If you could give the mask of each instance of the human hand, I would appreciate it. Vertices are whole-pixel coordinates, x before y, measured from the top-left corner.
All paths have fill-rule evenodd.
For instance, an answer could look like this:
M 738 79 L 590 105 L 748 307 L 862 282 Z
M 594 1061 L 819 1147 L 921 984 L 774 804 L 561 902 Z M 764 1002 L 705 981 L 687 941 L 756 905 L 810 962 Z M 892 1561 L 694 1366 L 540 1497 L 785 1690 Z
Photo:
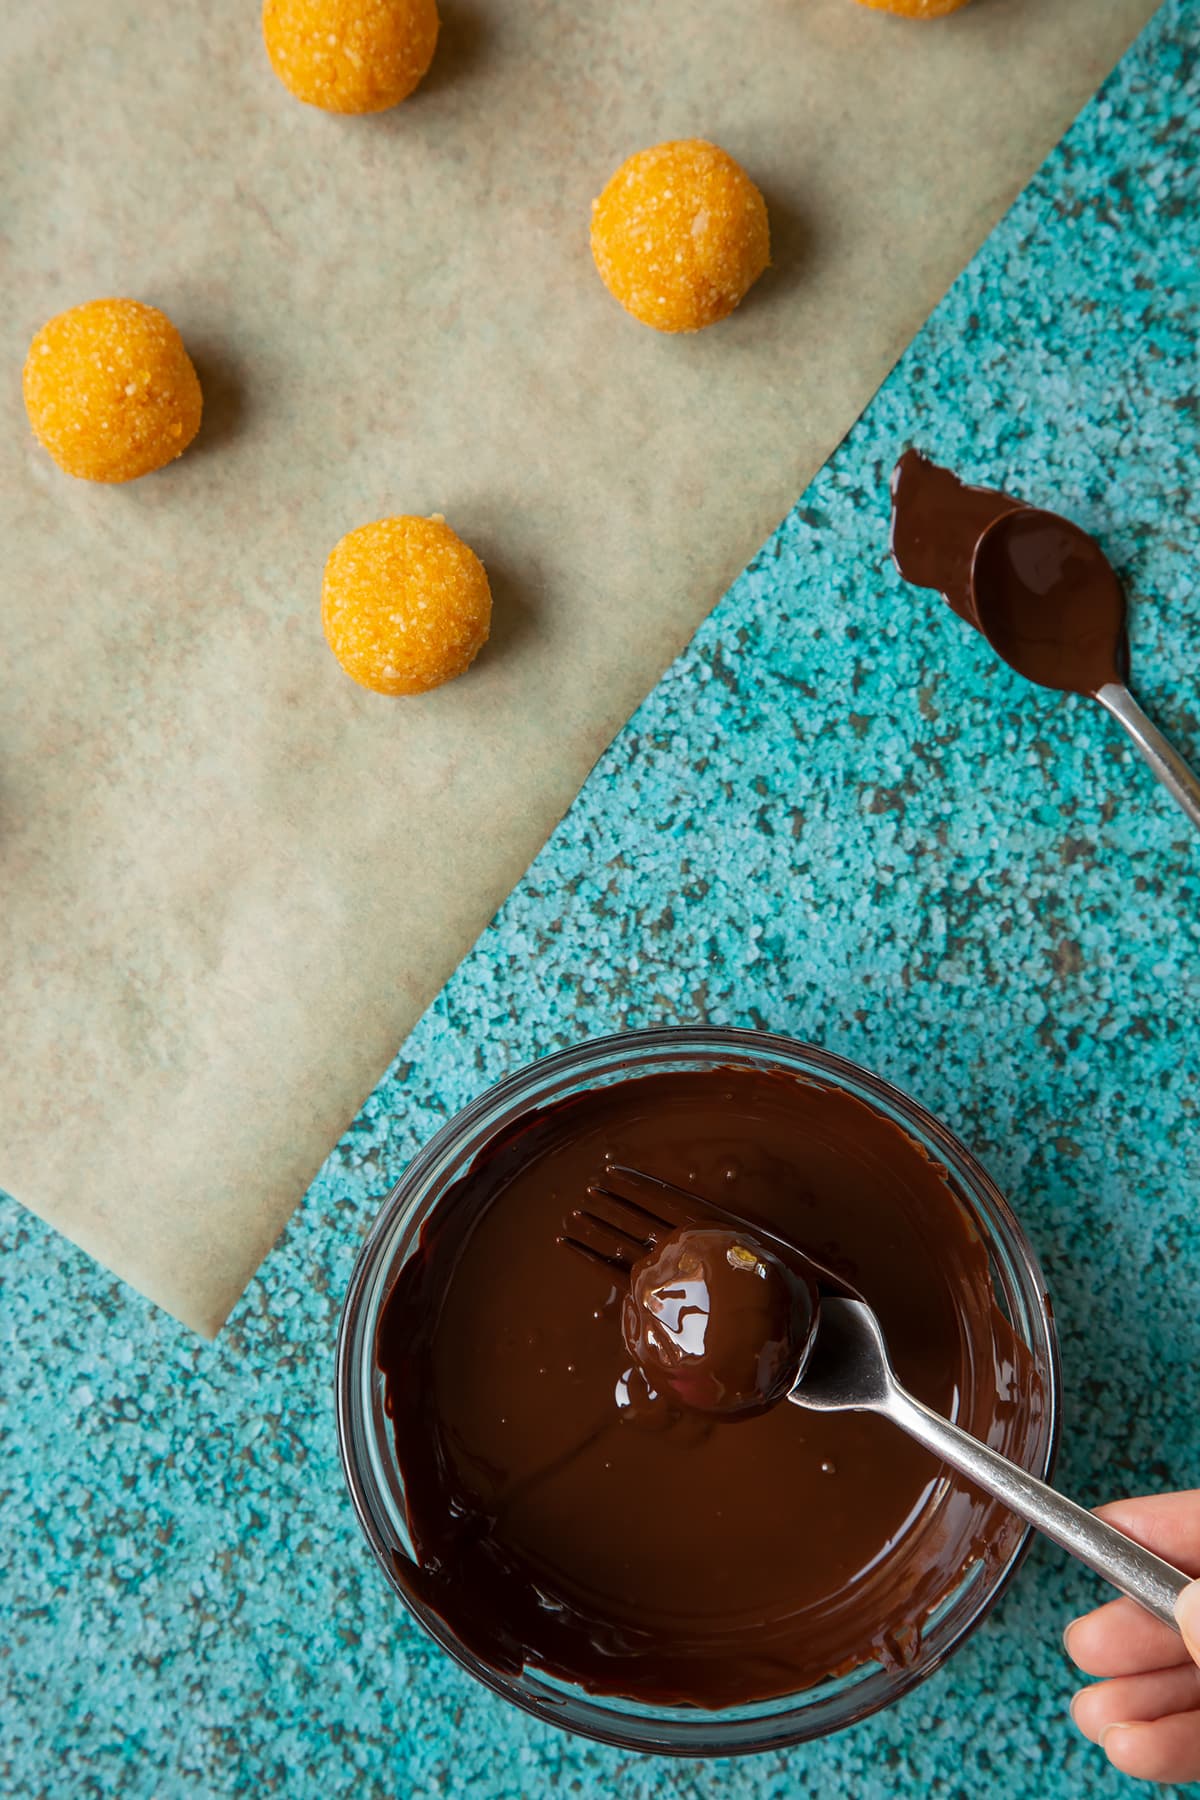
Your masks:
M 1182 1638 L 1126 1597 L 1115 1599 L 1071 1623 L 1063 1636 L 1067 1653 L 1084 1673 L 1106 1678 L 1077 1692 L 1071 1704 L 1071 1717 L 1084 1736 L 1102 1746 L 1110 1762 L 1125 1774 L 1160 1783 L 1184 1783 L 1200 1779 L 1200 1581 L 1194 1581 L 1181 1595 L 1176 1607 Z M 1200 1488 L 1186 1492 L 1119 1501 L 1097 1509 L 1099 1516 L 1186 1572 L 1200 1574 Z

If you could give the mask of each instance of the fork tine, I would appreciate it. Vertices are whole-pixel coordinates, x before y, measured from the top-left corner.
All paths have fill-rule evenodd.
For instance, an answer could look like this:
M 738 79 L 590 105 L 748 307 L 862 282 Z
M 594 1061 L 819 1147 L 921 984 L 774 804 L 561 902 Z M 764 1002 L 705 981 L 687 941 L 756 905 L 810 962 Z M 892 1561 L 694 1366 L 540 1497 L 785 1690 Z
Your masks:
M 648 1251 L 653 1246 L 653 1238 L 646 1236 L 640 1236 L 628 1230 L 616 1222 L 585 1208 L 579 1208 L 571 1216 L 571 1222 L 586 1221 L 596 1226 L 601 1230 L 622 1239 L 632 1245 L 641 1253 Z
M 609 1187 L 598 1183 L 592 1183 L 588 1190 L 590 1194 L 618 1205 L 637 1215 L 658 1231 L 668 1231 L 673 1228 L 670 1220 L 655 1212 L 631 1196 L 618 1189 Z M 622 1175 L 630 1172 L 613 1168 L 608 1173 Z
M 631 1269 L 631 1263 L 620 1253 L 608 1254 L 576 1237 L 562 1233 L 557 1240 L 560 1245 L 576 1252 L 592 1262 L 610 1268 L 627 1277 Z
M 661 1177 L 631 1166 L 613 1163 L 606 1169 L 606 1178 L 616 1178 L 622 1185 L 615 1191 L 623 1201 L 653 1218 L 665 1229 L 675 1229 L 680 1222 L 679 1211 L 682 1204 L 685 1216 L 695 1210 L 698 1203 L 703 1204 L 695 1193 Z M 655 1213 L 645 1202 L 651 1194 L 660 1206 L 666 1205 L 666 1215 Z

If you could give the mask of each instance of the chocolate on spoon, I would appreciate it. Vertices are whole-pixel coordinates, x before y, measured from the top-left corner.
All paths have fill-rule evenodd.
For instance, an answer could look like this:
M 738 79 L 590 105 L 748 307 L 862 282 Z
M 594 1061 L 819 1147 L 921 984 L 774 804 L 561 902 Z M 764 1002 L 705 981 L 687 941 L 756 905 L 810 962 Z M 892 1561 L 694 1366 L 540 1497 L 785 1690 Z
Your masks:
M 978 630 L 1009 665 L 1039 686 L 1093 697 L 1118 720 L 1152 770 L 1194 824 L 1200 825 L 1200 781 L 1136 702 L 1127 687 L 1126 599 L 1118 577 L 1097 543 L 1077 525 L 1053 513 L 1028 507 L 1000 491 L 970 486 L 911 449 L 900 458 L 892 478 L 892 554 L 901 575 L 916 585 L 939 588 L 955 611 Z
M 1094 540 L 1078 526 L 1050 512 L 1017 506 L 988 524 L 975 545 L 969 577 L 973 611 L 978 627 L 995 650 L 1017 672 L 1043 687 L 1096 697 L 1105 686 L 1122 685 L 1126 661 L 1126 598 L 1114 570 Z

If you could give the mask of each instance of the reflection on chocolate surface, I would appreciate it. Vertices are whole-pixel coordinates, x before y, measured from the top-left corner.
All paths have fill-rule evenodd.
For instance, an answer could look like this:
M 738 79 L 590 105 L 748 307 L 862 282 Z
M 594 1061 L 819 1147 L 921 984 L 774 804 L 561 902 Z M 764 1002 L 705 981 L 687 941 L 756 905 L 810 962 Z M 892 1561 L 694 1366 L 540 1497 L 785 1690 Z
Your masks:
M 595 1691 L 650 1702 L 722 1707 L 794 1692 L 874 1657 L 893 1664 L 913 1656 L 923 1620 L 975 1556 L 1007 1555 L 1022 1529 L 1010 1515 L 951 1477 L 885 1420 L 868 1415 L 801 1414 L 785 1405 L 733 1423 L 699 1415 L 644 1378 L 621 1334 L 625 1285 L 557 1243 L 564 1216 L 614 1162 L 653 1172 L 698 1196 L 686 1226 L 705 1226 L 705 1192 L 749 1222 L 784 1236 L 856 1285 L 880 1315 L 900 1379 L 919 1397 L 1021 1461 L 1042 1442 L 1041 1393 L 1027 1353 L 996 1306 L 984 1247 L 939 1167 L 896 1126 L 851 1096 L 786 1074 L 739 1068 L 630 1077 L 531 1112 L 493 1140 L 439 1203 L 388 1296 L 376 1339 L 417 1558 L 394 1557 L 401 1583 L 469 1648 L 502 1672 L 530 1665 Z
M 1125 679 L 1125 598 L 1116 575 L 1096 543 L 1077 526 L 1053 513 L 1027 507 L 1007 493 L 968 485 L 912 448 L 900 457 L 892 477 L 891 551 L 900 574 L 914 585 L 938 589 L 964 621 L 977 628 L 1008 663 L 1027 678 L 1053 689 L 1095 694 L 1103 685 Z

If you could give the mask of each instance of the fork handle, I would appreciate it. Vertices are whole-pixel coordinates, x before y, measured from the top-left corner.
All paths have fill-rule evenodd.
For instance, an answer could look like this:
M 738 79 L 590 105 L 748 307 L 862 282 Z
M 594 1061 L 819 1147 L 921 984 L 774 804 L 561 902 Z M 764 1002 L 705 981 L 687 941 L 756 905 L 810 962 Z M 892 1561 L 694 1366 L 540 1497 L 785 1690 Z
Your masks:
M 877 1408 L 936 1455 L 1037 1528 L 1174 1630 L 1179 1631 L 1173 1604 L 1191 1578 L 929 1408 L 896 1385 Z

